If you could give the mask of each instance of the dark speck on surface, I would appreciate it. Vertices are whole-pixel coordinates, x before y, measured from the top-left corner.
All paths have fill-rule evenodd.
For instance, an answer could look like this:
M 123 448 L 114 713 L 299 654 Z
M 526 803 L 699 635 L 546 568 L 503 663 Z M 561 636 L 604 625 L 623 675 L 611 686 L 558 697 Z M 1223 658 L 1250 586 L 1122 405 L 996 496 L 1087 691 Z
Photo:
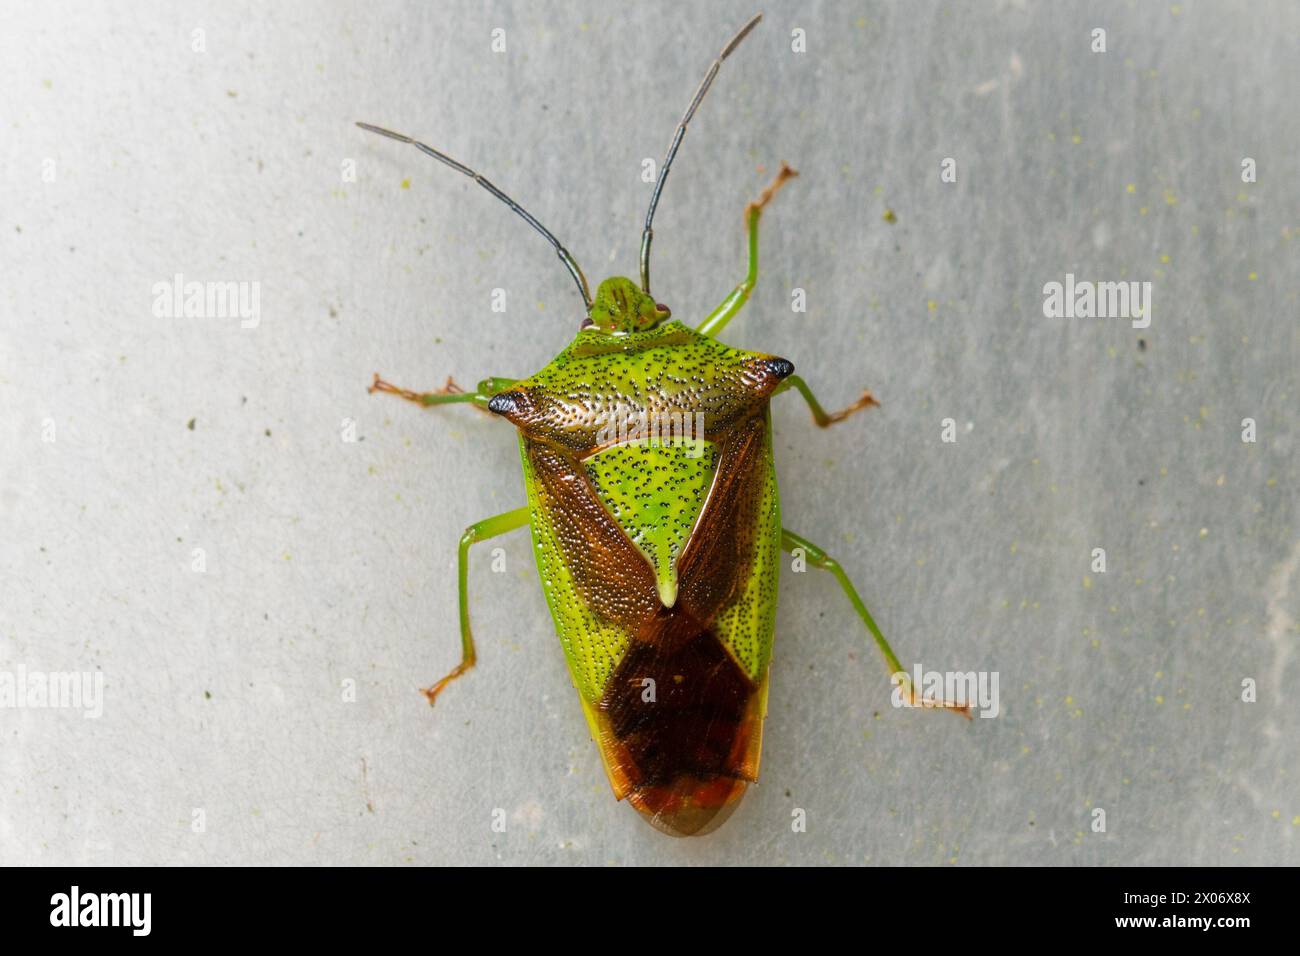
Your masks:
M 187 423 L 187 429 L 194 432 L 196 425 L 196 418 L 191 418 Z

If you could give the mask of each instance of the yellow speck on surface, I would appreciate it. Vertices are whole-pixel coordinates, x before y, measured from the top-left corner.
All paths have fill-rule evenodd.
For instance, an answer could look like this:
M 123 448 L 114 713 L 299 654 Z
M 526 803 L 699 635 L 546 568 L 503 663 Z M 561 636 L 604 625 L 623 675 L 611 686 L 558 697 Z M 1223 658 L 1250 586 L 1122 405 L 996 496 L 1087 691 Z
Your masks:
M 1149 210 L 1147 206 L 1145 206 L 1139 208 L 1140 215 L 1146 216 Z
M 1065 699 L 1065 704 L 1068 706 L 1072 706 L 1074 702 L 1073 696 L 1067 696 Z
M 1170 256 L 1167 254 L 1163 254 L 1159 256 L 1161 263 L 1168 264 L 1170 261 Z
M 1163 677 L 1163 671 L 1156 671 L 1154 675 L 1156 679 L 1159 679 Z
M 1082 140 L 1080 135 L 1076 133 L 1072 137 L 1072 142 L 1077 145 L 1081 143 Z
M 1164 196 L 1165 202 L 1169 205 L 1177 205 L 1178 200 L 1175 194 L 1170 190 L 1166 189 L 1164 192 Z
M 1278 819 L 1281 815 L 1280 810 L 1276 809 L 1272 811 L 1271 815 L 1273 819 Z
M 1086 575 L 1083 578 L 1083 585 L 1084 589 L 1090 589 L 1092 586 L 1092 580 L 1090 576 Z
M 1252 271 L 1247 275 L 1248 281 L 1256 281 L 1258 277 L 1257 272 Z
M 928 310 L 932 312 L 937 310 L 937 302 L 932 299 L 927 300 L 927 306 Z
M 1216 480 L 1216 486 L 1223 486 L 1225 482 L 1225 476 L 1221 474 Z
M 856 22 L 856 26 L 860 29 L 865 28 L 867 24 L 867 19 L 864 17 L 859 17 Z
M 886 222 L 892 224 L 897 222 L 897 217 L 892 209 L 887 208 L 882 215 L 882 219 Z
M 1202 527 L 1199 532 L 1199 537 L 1204 538 L 1208 536 L 1208 528 Z
M 287 561 L 291 561 L 292 557 L 290 553 L 286 552 L 283 556 L 283 560 Z
M 409 189 L 411 184 L 410 178 L 406 178 L 401 181 L 401 189 Z
M 1161 695 L 1157 695 L 1155 698 L 1155 702 L 1159 705 L 1163 705 L 1165 701 L 1164 697 Z
M 1180 5 L 1175 4 L 1170 6 L 1170 11 L 1172 15 L 1177 16 L 1182 13 L 1182 9 Z
M 1132 194 L 1136 192 L 1136 186 L 1133 182 L 1126 185 L 1126 189 L 1127 193 Z
M 1300 815 L 1298 815 L 1292 818 L 1292 825 L 1296 826 L 1300 826 Z

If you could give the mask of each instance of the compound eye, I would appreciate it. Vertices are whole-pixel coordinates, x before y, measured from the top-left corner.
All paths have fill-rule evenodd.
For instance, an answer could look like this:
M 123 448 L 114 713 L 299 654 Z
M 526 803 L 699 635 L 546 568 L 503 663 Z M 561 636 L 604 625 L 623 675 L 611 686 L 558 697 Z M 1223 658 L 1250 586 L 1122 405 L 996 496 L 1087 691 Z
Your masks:
M 657 302 L 655 307 L 657 315 L 660 319 L 665 319 L 671 316 L 671 310 L 665 303 Z
M 589 316 L 585 316 L 580 325 L 580 331 L 596 326 L 594 322 Z

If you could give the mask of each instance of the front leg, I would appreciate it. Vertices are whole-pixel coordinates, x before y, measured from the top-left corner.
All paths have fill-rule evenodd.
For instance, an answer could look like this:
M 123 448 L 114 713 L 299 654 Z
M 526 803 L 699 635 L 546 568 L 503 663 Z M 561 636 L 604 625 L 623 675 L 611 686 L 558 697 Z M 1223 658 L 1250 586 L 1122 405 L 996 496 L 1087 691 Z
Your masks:
M 763 209 L 784 184 L 798 173 L 783 162 L 781 169 L 771 185 L 760 195 L 759 199 L 748 204 L 745 211 L 748 236 L 748 269 L 746 277 L 727 297 L 696 329 L 699 333 L 710 338 L 716 336 L 743 306 L 748 299 L 756 283 L 758 275 L 758 228 Z

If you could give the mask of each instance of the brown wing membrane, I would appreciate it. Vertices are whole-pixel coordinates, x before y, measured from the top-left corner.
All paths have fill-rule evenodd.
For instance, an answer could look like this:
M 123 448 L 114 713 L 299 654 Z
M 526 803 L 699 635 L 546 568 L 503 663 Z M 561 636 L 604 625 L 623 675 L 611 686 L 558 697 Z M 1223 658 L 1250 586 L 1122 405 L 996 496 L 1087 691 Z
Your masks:
M 623 794 L 656 827 L 675 836 L 707 832 L 722 823 L 734 808 L 749 782 L 756 779 L 756 757 L 761 734 L 761 694 L 711 630 L 678 605 L 671 609 L 661 607 L 615 670 L 597 709 L 602 718 L 600 746 Z

